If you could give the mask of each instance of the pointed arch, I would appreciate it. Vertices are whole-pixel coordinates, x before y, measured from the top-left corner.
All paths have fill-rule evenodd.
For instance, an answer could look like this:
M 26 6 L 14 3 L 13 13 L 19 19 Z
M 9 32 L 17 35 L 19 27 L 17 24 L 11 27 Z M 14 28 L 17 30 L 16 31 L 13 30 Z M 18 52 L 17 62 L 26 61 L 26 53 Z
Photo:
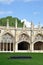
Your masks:
M 13 34 L 12 36 L 11 34 L 7 32 L 7 34 L 6 32 L 3 36 L 2 34 L 2 41 L 7 42 L 13 42 L 14 36 L 13 38 Z
M 18 43 L 18 50 L 30 50 L 30 43 L 26 41 L 22 41 Z
M 43 50 L 43 42 L 42 41 L 38 41 L 36 42 L 35 42 L 34 46 L 34 50 Z
M 15 41 L 13 36 L 9 33 L 8 32 L 2 35 L 2 39 L 0 45 L 1 43 L 1 51 L 4 51 L 2 50 L 7 51 L 13 51 L 13 46 L 14 48 L 13 44 L 14 46 L 14 41 Z
M 37 50 L 35 51 L 39 50 L 43 50 L 43 34 L 39 33 L 35 36 L 33 44 L 34 46 L 34 50 Z

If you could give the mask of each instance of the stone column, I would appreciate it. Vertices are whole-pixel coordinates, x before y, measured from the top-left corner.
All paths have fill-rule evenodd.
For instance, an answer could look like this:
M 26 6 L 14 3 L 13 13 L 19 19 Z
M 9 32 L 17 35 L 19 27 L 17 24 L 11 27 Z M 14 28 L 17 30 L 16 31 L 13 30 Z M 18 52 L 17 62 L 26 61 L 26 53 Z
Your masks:
M 32 42 L 30 45 L 30 51 L 32 52 L 34 50 L 34 46 Z
M 13 43 L 13 52 L 14 50 L 14 41 Z
M 16 42 L 15 48 L 15 52 L 18 51 L 18 44 Z
M 4 50 L 4 41 L 3 43 L 3 52 Z
M 32 42 L 32 51 L 34 51 L 34 44 Z
M 1 42 L 0 44 L 0 52 L 1 50 Z
M 6 43 L 6 51 L 8 51 L 8 43 Z
M 10 52 L 11 50 L 11 42 L 10 44 Z
M 4 48 L 6 52 L 6 43 L 4 43 Z
M 30 44 L 30 51 L 32 51 L 32 44 Z

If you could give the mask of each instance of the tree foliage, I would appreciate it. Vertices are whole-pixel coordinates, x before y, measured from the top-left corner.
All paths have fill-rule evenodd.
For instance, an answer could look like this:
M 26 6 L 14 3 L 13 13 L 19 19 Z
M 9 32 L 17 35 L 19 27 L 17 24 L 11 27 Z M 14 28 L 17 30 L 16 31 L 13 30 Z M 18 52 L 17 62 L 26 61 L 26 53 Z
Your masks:
M 18 25 L 16 26 L 21 27 L 23 27 L 23 22 L 21 22 L 21 20 L 16 17 L 8 16 L 7 17 L 1 18 L 0 19 L 0 26 L 6 26 L 7 24 L 7 18 L 9 21 L 9 25 L 14 27 L 16 22 L 16 18 L 17 19 L 17 23 Z

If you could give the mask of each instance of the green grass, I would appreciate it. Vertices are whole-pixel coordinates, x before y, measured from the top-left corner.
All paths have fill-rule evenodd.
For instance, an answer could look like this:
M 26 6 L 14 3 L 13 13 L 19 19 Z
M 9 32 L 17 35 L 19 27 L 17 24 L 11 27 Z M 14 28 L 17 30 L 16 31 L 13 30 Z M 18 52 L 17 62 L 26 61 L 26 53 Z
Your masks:
M 0 65 L 43 65 L 43 53 L 0 53 Z M 11 56 L 23 56 L 21 55 L 26 56 L 32 56 L 32 59 L 7 59 Z

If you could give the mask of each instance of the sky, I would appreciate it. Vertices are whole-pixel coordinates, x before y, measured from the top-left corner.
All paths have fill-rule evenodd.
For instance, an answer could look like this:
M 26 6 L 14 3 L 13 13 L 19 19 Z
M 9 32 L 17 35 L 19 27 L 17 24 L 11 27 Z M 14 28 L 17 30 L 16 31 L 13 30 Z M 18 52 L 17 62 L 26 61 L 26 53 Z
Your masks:
M 8 16 L 16 17 L 22 20 L 23 22 L 23 20 L 29 23 L 26 24 L 29 25 L 31 21 L 36 25 L 38 25 L 39 21 L 41 26 L 42 25 L 43 27 L 43 0 L 0 0 L 0 18 Z

